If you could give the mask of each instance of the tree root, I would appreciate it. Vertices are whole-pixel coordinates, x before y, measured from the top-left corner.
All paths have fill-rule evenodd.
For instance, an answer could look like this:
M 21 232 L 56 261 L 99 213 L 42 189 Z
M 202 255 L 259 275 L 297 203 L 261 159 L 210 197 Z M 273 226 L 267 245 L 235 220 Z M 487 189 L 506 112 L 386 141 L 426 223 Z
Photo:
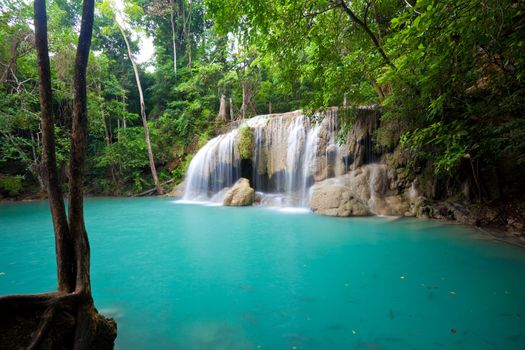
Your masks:
M 27 348 L 29 350 L 34 350 L 39 349 L 41 343 L 49 328 L 57 309 L 57 303 L 52 303 L 46 310 L 43 315 L 41 319 L 40 324 L 35 334 L 34 334 L 31 342 Z
M 112 349 L 116 335 L 116 324 L 112 319 L 108 319 L 98 313 L 94 307 L 91 298 L 83 298 L 83 293 L 75 292 L 70 293 L 56 292 L 49 293 L 26 295 L 15 295 L 0 297 L 0 342 L 2 349 L 91 349 Z

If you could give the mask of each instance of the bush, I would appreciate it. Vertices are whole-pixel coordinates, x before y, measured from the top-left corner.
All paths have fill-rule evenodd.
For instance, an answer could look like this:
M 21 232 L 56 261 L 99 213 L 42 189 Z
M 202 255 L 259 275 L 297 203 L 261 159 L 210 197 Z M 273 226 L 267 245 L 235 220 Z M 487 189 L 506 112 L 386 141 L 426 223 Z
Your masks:
M 21 176 L 8 176 L 0 175 L 0 190 L 1 192 L 5 192 L 8 196 L 17 196 L 20 192 L 22 188 L 22 183 L 23 177 Z

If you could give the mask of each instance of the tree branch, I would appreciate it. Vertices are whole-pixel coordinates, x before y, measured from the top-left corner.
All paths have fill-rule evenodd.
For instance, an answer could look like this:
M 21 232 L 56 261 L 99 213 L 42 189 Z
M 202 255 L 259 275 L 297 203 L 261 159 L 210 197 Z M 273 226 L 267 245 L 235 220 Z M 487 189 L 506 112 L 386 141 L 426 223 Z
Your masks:
M 347 13 L 351 20 L 363 29 L 367 34 L 370 38 L 385 62 L 385 63 L 396 70 L 396 66 L 391 62 L 389 58 L 384 51 L 376 36 L 366 24 L 356 16 L 354 12 L 349 8 L 344 0 L 340 0 L 339 5 L 343 10 L 343 11 Z
M 303 18 L 314 17 L 329 11 L 333 9 L 338 7 L 338 5 L 336 4 L 333 5 L 328 7 L 324 9 L 320 10 L 317 12 L 310 12 L 303 14 Z

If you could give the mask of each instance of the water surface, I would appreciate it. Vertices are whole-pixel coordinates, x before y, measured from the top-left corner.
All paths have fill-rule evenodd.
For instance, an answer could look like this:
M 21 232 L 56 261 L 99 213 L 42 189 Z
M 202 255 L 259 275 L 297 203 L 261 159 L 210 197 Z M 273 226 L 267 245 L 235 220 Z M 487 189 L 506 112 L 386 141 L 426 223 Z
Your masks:
M 490 240 L 475 230 L 461 226 L 413 219 L 367 218 L 343 219 L 324 217 L 308 213 L 251 207 L 247 208 L 178 204 L 169 199 L 90 199 L 86 201 L 86 223 L 92 247 L 92 283 L 95 302 L 101 312 L 116 318 L 118 325 L 117 348 L 122 349 L 462 349 L 525 349 L 525 250 Z M 47 202 L 0 204 L 0 294 L 52 291 L 56 285 L 53 232 Z

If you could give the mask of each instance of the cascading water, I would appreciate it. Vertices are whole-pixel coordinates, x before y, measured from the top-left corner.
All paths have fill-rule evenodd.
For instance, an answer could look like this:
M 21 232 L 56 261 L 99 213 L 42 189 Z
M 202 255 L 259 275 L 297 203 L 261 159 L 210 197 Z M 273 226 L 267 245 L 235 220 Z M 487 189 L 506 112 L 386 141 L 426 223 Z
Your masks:
M 251 165 L 251 185 L 256 191 L 276 195 L 282 198 L 281 204 L 287 206 L 309 206 L 309 188 L 316 181 L 342 174 L 349 168 L 342 148 L 336 141 L 338 130 L 337 111 L 329 110 L 323 118 L 316 116 L 317 122 L 297 111 L 283 114 L 258 116 L 247 120 L 238 128 L 211 140 L 199 150 L 191 162 L 187 172 L 184 200 L 194 201 L 219 200 L 216 195 L 231 185 L 242 176 L 246 176 L 243 166 Z M 239 141 L 240 129 L 249 127 L 253 137 L 253 150 L 251 159 L 242 159 L 239 150 Z
M 209 200 L 213 194 L 224 188 L 232 185 L 236 179 L 240 178 L 238 159 L 235 154 L 235 138 L 237 134 L 237 129 L 227 134 L 219 136 L 211 140 L 202 148 L 199 151 L 191 162 L 188 171 L 187 182 L 185 192 L 184 199 L 195 200 Z

